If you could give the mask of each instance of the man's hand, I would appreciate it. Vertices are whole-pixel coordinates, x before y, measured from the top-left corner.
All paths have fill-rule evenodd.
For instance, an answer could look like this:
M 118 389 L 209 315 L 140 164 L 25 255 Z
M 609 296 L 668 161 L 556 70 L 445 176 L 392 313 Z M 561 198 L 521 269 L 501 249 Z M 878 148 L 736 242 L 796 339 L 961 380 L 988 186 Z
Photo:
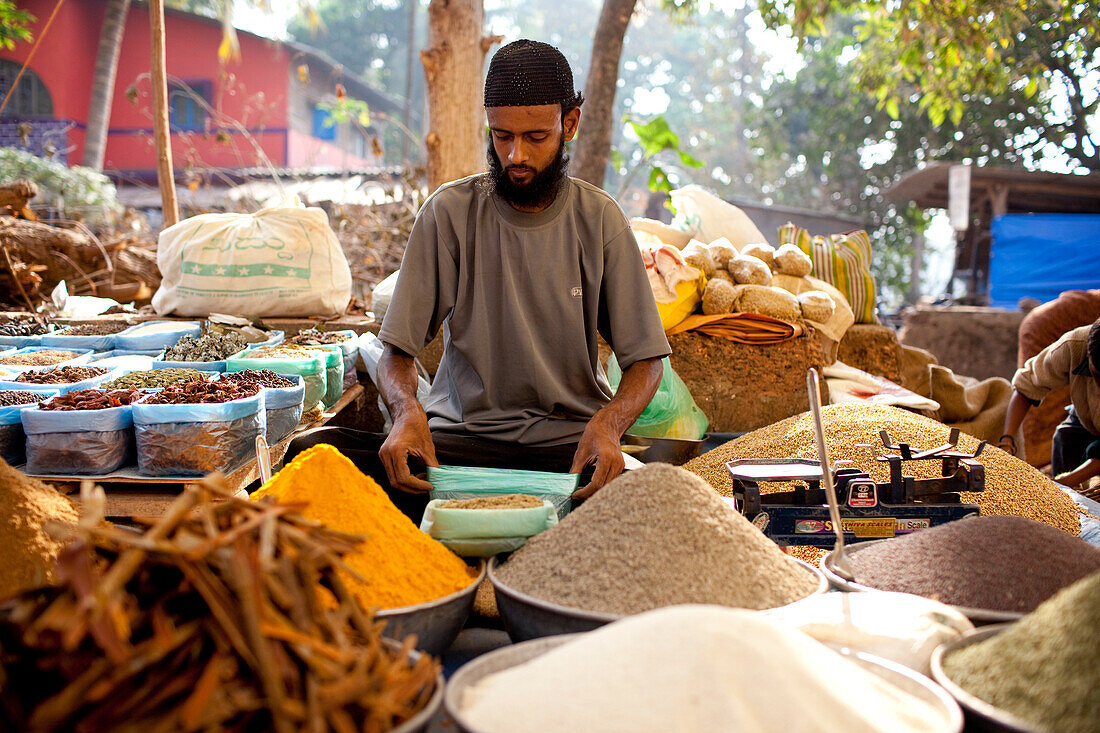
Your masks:
M 418 415 L 413 411 L 395 424 L 379 450 L 379 455 L 391 484 L 394 488 L 411 493 L 425 493 L 433 489 L 430 483 L 411 474 L 408 462 L 409 456 L 417 456 L 428 466 L 438 467 L 434 446 L 425 413 L 421 411 Z
M 572 496 L 577 499 L 586 499 L 610 481 L 620 475 L 624 468 L 624 461 L 620 445 L 621 434 L 597 414 L 587 425 L 579 444 L 569 473 L 580 473 L 587 466 L 595 463 L 595 470 L 590 483 L 578 489 Z
M 998 447 L 1011 455 L 1015 456 L 1017 453 L 1017 446 L 1013 435 L 1007 434 L 1001 436 L 998 445 Z

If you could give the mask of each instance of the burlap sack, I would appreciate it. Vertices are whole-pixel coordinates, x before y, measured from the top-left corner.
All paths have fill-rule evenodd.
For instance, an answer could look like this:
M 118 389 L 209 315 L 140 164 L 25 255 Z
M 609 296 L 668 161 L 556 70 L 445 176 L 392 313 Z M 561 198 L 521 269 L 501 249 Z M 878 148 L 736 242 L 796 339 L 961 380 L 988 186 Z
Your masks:
M 951 427 L 957 427 L 963 432 L 995 445 L 1003 431 L 1004 421 L 1012 391 L 1011 383 L 1000 377 L 992 377 L 979 382 L 973 378 L 956 376 L 950 369 L 937 365 L 929 365 L 930 398 L 940 403 L 941 407 L 937 419 Z

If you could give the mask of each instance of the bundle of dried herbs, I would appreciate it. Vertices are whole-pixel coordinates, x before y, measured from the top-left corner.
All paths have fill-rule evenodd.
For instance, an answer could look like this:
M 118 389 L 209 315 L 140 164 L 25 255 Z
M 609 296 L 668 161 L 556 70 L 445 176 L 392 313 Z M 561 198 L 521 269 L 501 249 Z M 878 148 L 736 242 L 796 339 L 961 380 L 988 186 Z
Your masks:
M 241 335 L 234 333 L 219 334 L 215 333 L 208 333 L 196 339 L 192 336 L 184 336 L 173 346 L 166 349 L 163 356 L 164 361 L 185 362 L 207 362 L 223 360 L 241 351 L 246 347 L 247 343 Z
M 220 380 L 215 382 L 193 381 L 168 385 L 161 391 L 150 395 L 144 400 L 144 404 L 179 404 L 220 403 L 252 396 L 259 392 L 259 386 L 255 384 L 243 384 Z
M 76 366 L 65 366 L 47 370 L 30 370 L 23 372 L 16 378 L 15 382 L 41 384 L 66 384 L 79 382 L 105 374 L 110 370 L 100 367 Z
M 64 550 L 59 562 L 60 586 L 26 593 L 0 608 L 0 664 L 7 678 L 0 690 L 0 713 L 18 730 L 276 731 L 389 731 L 422 710 L 433 693 L 440 665 L 426 655 L 410 661 L 411 636 L 400 649 L 381 640 L 381 628 L 358 605 L 337 573 L 341 556 L 352 550 L 359 539 L 302 519 L 291 505 L 233 499 L 222 487 L 207 480 L 203 489 L 188 488 L 160 519 L 138 534 L 85 521 L 76 541 Z M 205 492 L 215 492 L 223 501 L 213 503 Z
M 74 391 L 39 403 L 39 408 L 43 410 L 64 411 L 104 409 L 129 405 L 143 394 L 135 389 L 104 390 L 100 389 L 87 389 Z
M 241 384 L 253 384 L 270 388 L 284 388 L 296 386 L 296 382 L 287 379 L 268 369 L 244 371 L 227 373 L 221 376 L 221 381 L 229 381 Z

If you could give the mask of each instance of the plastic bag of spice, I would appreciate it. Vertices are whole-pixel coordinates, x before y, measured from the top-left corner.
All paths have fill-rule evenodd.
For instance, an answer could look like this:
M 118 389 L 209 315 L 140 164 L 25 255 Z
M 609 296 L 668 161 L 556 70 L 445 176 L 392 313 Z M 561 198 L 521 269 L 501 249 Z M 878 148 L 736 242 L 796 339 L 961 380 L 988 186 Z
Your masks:
M 550 502 L 554 507 L 560 520 L 572 509 L 572 495 L 579 486 L 580 474 L 557 473 L 525 470 L 459 466 L 429 467 L 427 469 L 427 480 L 433 487 L 429 497 L 433 500 L 472 499 L 513 494 L 524 494 L 537 497 Z
M 148 321 L 131 327 L 115 335 L 114 348 L 118 349 L 131 350 L 159 351 L 175 344 L 184 336 L 200 337 L 201 331 L 201 323 L 193 321 Z
M 96 410 L 42 410 L 36 405 L 21 412 L 21 420 L 26 436 L 26 473 L 42 475 L 102 475 L 115 470 L 132 460 L 133 448 L 132 412 L 130 404 Z
M 256 437 L 265 433 L 266 423 L 264 390 L 255 395 L 221 403 L 150 404 L 141 401 L 132 404 L 139 473 L 150 476 L 178 476 L 203 475 L 216 471 L 227 473 L 239 467 L 254 455 Z
M 338 344 L 303 345 L 299 344 L 280 344 L 276 349 L 292 354 L 298 353 L 307 354 L 321 354 L 324 361 L 326 372 L 325 391 L 322 397 L 322 401 L 325 408 L 331 408 L 340 398 L 344 392 L 343 380 L 344 358 L 341 350 Z
M 304 409 L 305 381 L 300 375 L 279 375 L 280 376 L 295 383 L 292 387 L 270 387 L 265 385 L 261 387 L 264 394 L 266 417 L 266 426 L 265 439 L 269 445 L 273 446 L 284 439 L 296 428 L 302 417 Z
M 226 359 L 211 361 L 179 361 L 165 360 L 163 357 L 163 349 L 152 362 L 152 369 L 169 368 L 186 368 L 212 372 L 224 372 L 228 370 L 228 363 L 229 359 L 242 355 L 245 351 L 240 352 Z
M 75 382 L 27 382 L 17 381 L 24 372 L 17 374 L 4 376 L 0 382 L 0 391 L 14 390 L 45 393 L 55 391 L 64 394 L 78 390 L 94 388 L 107 381 L 123 375 L 125 370 L 108 368 L 104 373 Z M 33 371 L 50 371 L 59 367 L 48 367 L 41 370 L 37 369 Z M 71 363 L 65 366 L 73 366 Z
M 327 379 L 325 357 L 320 354 L 303 353 L 300 358 L 265 358 L 261 353 L 258 357 L 252 349 L 227 360 L 226 372 L 267 369 L 284 376 L 298 375 L 302 377 L 304 382 L 304 394 L 303 399 L 304 411 L 312 410 L 322 400 L 326 391 Z
M 436 539 L 460 556 L 469 557 L 490 557 L 503 552 L 511 552 L 524 545 L 529 538 L 542 532 L 557 524 L 558 517 L 553 503 L 544 499 L 536 506 L 508 508 L 456 508 L 447 506 L 448 502 L 440 500 L 431 500 L 426 507 L 420 527 L 422 531 Z
M 0 355 L 0 366 L 9 371 L 24 371 L 30 369 L 39 369 L 53 366 L 78 365 L 87 363 L 90 359 L 93 352 L 89 350 L 79 349 L 56 349 L 40 346 L 31 346 L 13 350 Z M 53 352 L 66 352 L 73 355 L 65 358 L 56 358 L 60 355 Z M 46 355 L 39 352 L 52 352 Z
M 21 415 L 22 411 L 37 405 L 36 401 L 7 405 L 0 407 L 0 458 L 12 465 L 17 465 L 23 462 L 25 458 L 25 433 L 22 426 Z M 39 393 L 34 393 L 39 400 L 46 400 L 61 393 L 57 389 L 53 389 Z
M 53 333 L 43 335 L 40 342 L 42 347 L 72 350 L 90 350 L 95 352 L 113 350 L 117 334 L 79 335 L 66 335 L 64 329 Z
M 308 345 L 325 344 L 330 344 L 338 346 L 342 353 L 344 361 L 343 388 L 346 390 L 358 383 L 356 368 L 359 356 L 359 334 L 351 329 L 336 331 L 319 332 L 311 328 L 287 339 L 288 343 Z

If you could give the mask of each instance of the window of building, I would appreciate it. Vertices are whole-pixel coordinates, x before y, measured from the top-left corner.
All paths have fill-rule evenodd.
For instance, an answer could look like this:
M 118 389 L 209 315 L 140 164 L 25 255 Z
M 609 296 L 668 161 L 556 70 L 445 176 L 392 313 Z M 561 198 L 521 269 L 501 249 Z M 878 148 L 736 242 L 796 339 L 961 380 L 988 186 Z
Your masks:
M 212 86 L 211 82 L 207 80 L 199 80 L 180 83 L 170 83 L 168 89 L 169 113 L 171 127 L 180 130 L 199 130 L 204 129 L 207 117 L 206 106 L 210 103 Z
M 320 107 L 315 105 L 312 114 L 312 135 L 320 140 L 333 141 L 336 139 L 336 122 L 328 111 Z
M 8 118 L 53 117 L 52 99 L 46 87 L 39 76 L 28 68 L 20 79 L 15 91 L 4 110 L 2 116 Z M 21 68 L 21 64 L 8 60 L 0 60 L 0 100 L 7 95 Z

